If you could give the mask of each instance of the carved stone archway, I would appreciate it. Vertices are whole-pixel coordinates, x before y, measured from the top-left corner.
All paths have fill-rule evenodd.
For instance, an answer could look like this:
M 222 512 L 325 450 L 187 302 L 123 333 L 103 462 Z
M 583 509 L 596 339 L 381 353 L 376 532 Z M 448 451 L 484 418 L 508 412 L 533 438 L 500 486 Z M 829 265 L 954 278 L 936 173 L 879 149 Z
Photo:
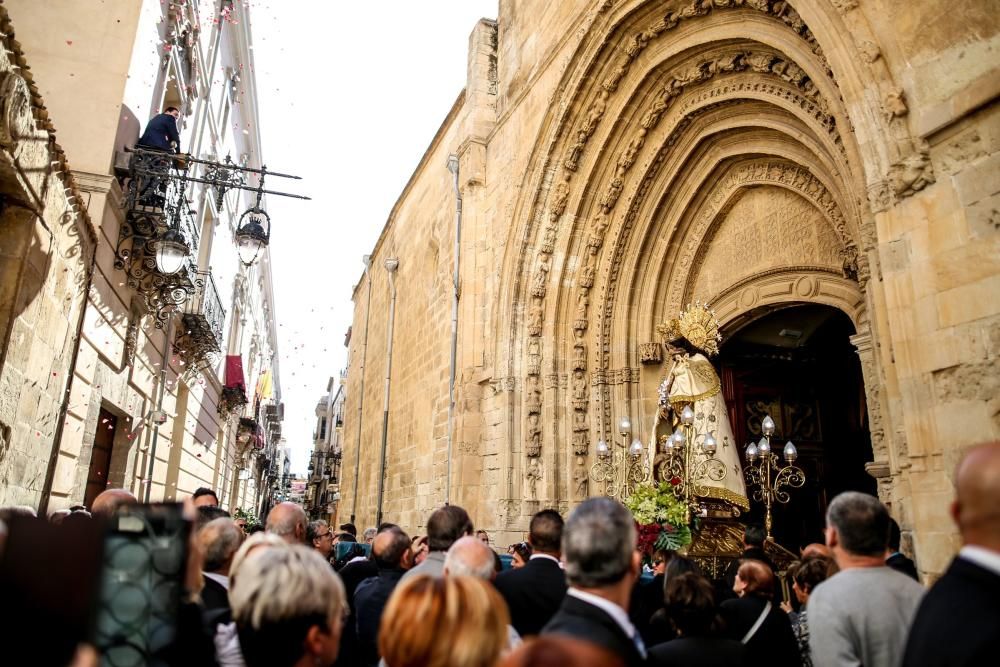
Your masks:
M 699 295 L 738 317 L 747 299 L 760 303 L 783 299 L 827 303 L 847 312 L 857 326 L 873 427 L 879 410 L 881 369 L 868 341 L 877 338 L 867 280 L 877 269 L 872 215 L 866 191 L 877 177 L 884 189 L 886 170 L 917 150 L 892 117 L 886 117 L 886 147 L 855 137 L 841 81 L 853 96 L 866 82 L 881 87 L 886 72 L 829 63 L 816 34 L 789 2 L 650 3 L 634 1 L 603 4 L 587 18 L 579 48 L 567 66 L 558 90 L 560 98 L 542 128 L 514 217 L 517 231 L 502 270 L 508 309 L 498 320 L 517 332 L 496 355 L 508 363 L 503 386 L 510 391 L 507 459 L 511 473 L 501 504 L 506 514 L 526 515 L 542 503 L 560 506 L 588 494 L 581 471 L 589 465 L 596 439 L 611 432 L 612 411 L 626 410 L 638 422 L 642 388 L 639 346 L 652 361 L 652 331 L 663 315 Z M 787 191 L 807 204 L 822 228 L 831 230 L 822 261 L 788 262 L 698 294 L 697 270 L 711 245 L 712 233 L 746 191 L 761 186 Z M 825 34 L 837 30 L 835 14 L 825 13 L 820 24 Z

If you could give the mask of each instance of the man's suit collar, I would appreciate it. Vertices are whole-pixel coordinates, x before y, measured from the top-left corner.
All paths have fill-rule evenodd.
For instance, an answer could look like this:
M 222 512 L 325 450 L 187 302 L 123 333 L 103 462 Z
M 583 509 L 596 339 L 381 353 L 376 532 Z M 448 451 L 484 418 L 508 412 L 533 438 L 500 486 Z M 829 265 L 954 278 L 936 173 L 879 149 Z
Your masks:
M 958 558 L 966 562 L 971 563 L 995 575 L 1000 576 L 1000 553 L 981 547 L 973 545 L 966 545 L 959 551 Z

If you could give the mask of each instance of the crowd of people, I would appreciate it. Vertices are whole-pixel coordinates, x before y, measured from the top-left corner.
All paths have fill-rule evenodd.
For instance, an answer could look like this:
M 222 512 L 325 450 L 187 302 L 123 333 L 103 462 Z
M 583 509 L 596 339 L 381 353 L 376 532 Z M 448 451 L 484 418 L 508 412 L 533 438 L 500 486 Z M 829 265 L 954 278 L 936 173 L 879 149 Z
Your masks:
M 743 555 L 714 581 L 681 553 L 654 551 L 645 577 L 634 520 L 624 506 L 611 498 L 595 497 L 582 502 L 565 517 L 548 508 L 532 516 L 525 541 L 511 546 L 509 567 L 462 508 L 451 504 L 435 510 L 426 520 L 426 535 L 412 536 L 390 522 L 358 533 L 354 525 L 309 521 L 301 506 L 286 502 L 272 508 L 263 526 L 253 527 L 221 510 L 212 490 L 199 490 L 187 502 L 192 522 L 189 565 L 174 644 L 162 664 L 275 667 L 309 665 L 470 667 L 558 665 L 759 665 L 823 667 L 994 664 L 1000 648 L 1000 442 L 971 448 L 958 466 L 952 513 L 964 545 L 945 574 L 929 591 L 918 581 L 915 564 L 899 552 L 900 529 L 877 497 L 845 491 L 829 502 L 824 544 L 807 545 L 794 565 L 779 573 L 765 552 L 763 530 L 747 526 Z M 90 507 L 54 513 L 50 520 L 63 526 L 127 514 L 137 500 L 122 489 L 103 492 Z M 0 513 L 0 541 L 15 517 L 30 510 L 5 507 Z M 73 665 L 97 664 L 94 649 L 86 646 L 73 658 Z

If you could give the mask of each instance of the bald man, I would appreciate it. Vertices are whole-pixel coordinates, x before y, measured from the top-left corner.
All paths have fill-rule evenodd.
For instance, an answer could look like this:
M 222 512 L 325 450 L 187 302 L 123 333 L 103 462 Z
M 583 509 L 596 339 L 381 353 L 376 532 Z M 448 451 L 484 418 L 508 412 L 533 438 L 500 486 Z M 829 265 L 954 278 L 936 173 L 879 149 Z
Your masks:
M 411 541 L 408 535 L 399 528 L 391 528 L 376 534 L 372 544 L 372 557 L 378 569 L 378 576 L 367 579 L 359 584 L 354 596 L 354 603 L 358 646 L 361 658 L 361 664 L 375 665 L 379 662 L 378 645 L 378 633 L 383 612 L 391 595 L 409 565 L 409 557 Z
M 95 517 L 100 516 L 109 517 L 117 514 L 121 507 L 138 504 L 138 501 L 134 495 L 125 489 L 119 488 L 112 488 L 104 491 L 97 496 L 92 503 L 91 512 Z
M 445 576 L 470 576 L 491 582 L 495 577 L 495 553 L 478 537 L 467 536 L 459 539 L 447 551 L 444 567 Z
M 307 524 L 307 516 L 303 508 L 298 504 L 286 501 L 278 504 L 269 513 L 266 522 L 266 531 L 277 535 L 290 544 L 306 544 Z
M 966 452 L 956 469 L 956 497 L 951 507 L 951 514 L 961 535 L 963 546 L 945 573 L 924 598 L 912 625 L 903 662 L 903 666 L 929 665 L 951 666 L 995 664 L 1000 654 L 1000 524 L 1000 441 L 976 446 Z

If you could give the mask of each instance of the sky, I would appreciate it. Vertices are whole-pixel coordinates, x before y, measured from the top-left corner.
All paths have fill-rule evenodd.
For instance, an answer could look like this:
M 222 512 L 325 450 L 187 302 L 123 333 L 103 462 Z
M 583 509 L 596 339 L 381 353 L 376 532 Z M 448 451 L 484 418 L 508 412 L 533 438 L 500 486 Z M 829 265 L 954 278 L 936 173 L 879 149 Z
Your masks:
M 352 288 L 363 273 L 362 256 L 370 253 L 395 202 L 465 83 L 469 36 L 480 17 L 497 17 L 497 0 L 381 0 L 377 2 L 347 2 L 343 0 L 249 0 L 264 158 L 269 169 L 301 176 L 303 181 L 269 181 L 269 187 L 312 196 L 311 202 L 271 197 L 266 204 L 272 220 L 271 249 L 282 396 L 285 407 L 283 434 L 292 451 L 292 472 L 304 475 L 312 443 L 316 403 L 325 393 L 329 378 L 337 376 L 348 360 L 344 340 L 353 315 Z

